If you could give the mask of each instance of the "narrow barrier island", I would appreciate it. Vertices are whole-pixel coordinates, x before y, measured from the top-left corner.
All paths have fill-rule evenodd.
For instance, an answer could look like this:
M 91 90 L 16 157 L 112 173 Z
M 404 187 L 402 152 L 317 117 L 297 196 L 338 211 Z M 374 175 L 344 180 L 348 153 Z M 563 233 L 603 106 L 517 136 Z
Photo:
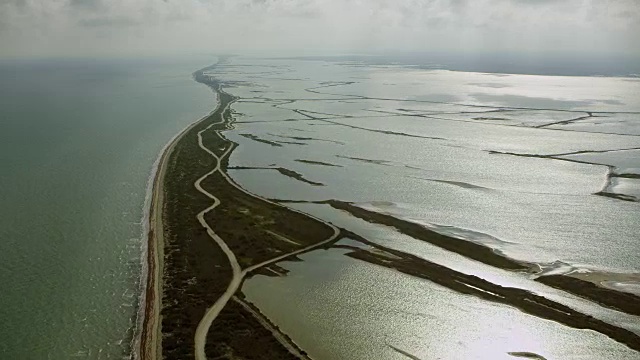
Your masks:
M 226 174 L 228 156 L 237 145 L 224 137 L 221 132 L 231 128 L 233 120 L 229 106 L 236 99 L 222 90 L 220 83 L 205 74 L 209 67 L 194 73 L 195 80 L 210 86 L 218 94 L 218 106 L 212 113 L 187 129 L 167 148 L 162 158 L 155 180 L 149 243 L 149 277 L 146 299 L 146 311 L 140 347 L 140 358 L 145 359 L 179 359 L 202 358 L 243 358 L 266 359 L 307 358 L 304 353 L 251 305 L 244 301 L 242 293 L 237 290 L 245 276 L 270 264 L 332 242 L 338 238 L 337 228 L 311 217 L 249 193 L 233 182 Z M 220 308 L 219 313 L 210 314 L 214 304 Z M 161 277 L 161 281 L 154 281 L 153 277 Z M 204 342 L 197 341 L 198 337 L 204 337 Z M 227 294 L 235 295 L 233 301 Z M 225 250 L 218 241 L 223 241 Z

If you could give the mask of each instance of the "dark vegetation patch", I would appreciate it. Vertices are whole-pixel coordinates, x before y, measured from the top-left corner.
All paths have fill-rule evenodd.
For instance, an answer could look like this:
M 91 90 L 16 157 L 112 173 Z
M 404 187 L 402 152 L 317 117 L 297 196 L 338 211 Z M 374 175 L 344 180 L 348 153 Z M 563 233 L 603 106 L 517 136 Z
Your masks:
M 640 179 L 640 174 L 628 173 L 622 173 L 618 174 L 611 174 L 611 177 L 627 178 L 636 179 Z
M 277 234 L 300 244 L 307 245 L 324 240 L 332 235 L 332 230 L 325 225 L 307 216 L 290 210 L 284 207 L 271 204 L 263 200 L 247 194 L 228 184 L 218 172 L 204 180 L 201 185 L 204 189 L 215 194 L 221 202 L 219 206 L 205 215 L 205 220 L 210 224 L 214 224 L 215 231 L 227 244 L 236 256 L 241 266 L 245 268 L 288 252 L 294 251 L 300 247 L 283 240 L 271 233 Z
M 318 165 L 334 167 L 342 167 L 341 165 L 333 164 L 319 161 L 300 159 L 296 159 L 295 161 L 308 164 Z
M 562 290 L 566 290 L 577 295 L 591 300 L 605 306 L 634 315 L 640 316 L 640 296 L 633 294 L 614 290 L 599 286 L 591 282 L 569 276 L 557 275 L 549 275 L 536 278 L 536 281 Z
M 249 134 L 243 133 L 244 134 L 239 134 L 239 135 L 252 140 L 263 143 L 273 146 L 277 147 L 281 147 L 282 145 L 279 143 L 261 138 L 253 134 Z
M 400 232 L 416 239 L 425 241 L 437 246 L 483 263 L 507 270 L 526 271 L 532 272 L 536 265 L 522 261 L 515 260 L 495 252 L 491 248 L 461 239 L 437 233 L 421 225 L 396 218 L 392 216 L 364 209 L 348 203 L 335 200 L 330 200 L 319 203 L 326 203 L 337 209 L 345 211 L 354 216 L 369 222 L 394 227 Z M 589 282 L 565 275 L 540 276 L 537 281 L 590 300 L 610 308 L 630 314 L 640 316 L 640 297 L 636 295 L 601 287 Z
M 496 117 L 475 117 L 472 119 L 476 120 L 485 121 L 495 121 L 493 120 L 500 121 L 508 121 L 511 119 Z
M 257 170 L 275 170 L 283 175 L 294 179 L 302 182 L 310 184 L 314 186 L 324 186 L 324 183 L 315 182 L 307 179 L 301 174 L 293 170 L 288 169 L 283 167 L 252 167 L 236 166 L 234 167 L 229 167 L 229 169 L 240 170 L 246 169 Z
M 484 300 L 512 306 L 524 312 L 540 318 L 551 320 L 578 329 L 590 329 L 601 333 L 640 352 L 640 336 L 628 330 L 610 324 L 575 310 L 569 307 L 523 289 L 501 286 L 490 282 L 479 277 L 458 272 L 449 268 L 407 253 L 380 246 L 354 234 L 349 234 L 350 238 L 367 244 L 381 251 L 372 251 L 367 249 L 353 248 L 351 252 L 346 255 L 369 263 L 393 269 L 409 275 L 425 279 L 460 293 L 475 296 Z
M 434 182 L 442 183 L 456 186 L 468 189 L 478 189 L 489 190 L 489 188 L 469 183 L 456 181 L 446 180 L 433 179 L 417 177 L 411 177 L 417 179 Z
M 302 145 L 309 145 L 306 143 L 290 141 L 278 140 L 274 142 L 276 142 L 282 144 Z
M 529 352 L 508 352 L 509 355 L 516 357 L 539 360 L 546 360 L 546 358 L 542 356 L 535 353 Z
M 197 132 L 206 126 L 212 119 L 207 119 L 187 132 L 175 146 L 168 160 L 164 186 L 163 221 L 165 235 L 162 308 L 162 335 L 163 359 L 182 359 L 193 358 L 194 340 L 195 330 L 206 309 L 224 292 L 231 277 L 231 270 L 226 257 L 198 222 L 196 216 L 198 212 L 210 205 L 210 200 L 197 191 L 193 184 L 203 174 L 214 165 L 211 156 L 204 156 L 197 142 Z
M 281 344 L 274 338 L 270 331 L 263 327 L 251 314 L 235 301 L 229 301 L 216 319 L 208 335 L 205 350 L 208 359 L 253 359 L 257 360 L 266 359 L 299 359 L 284 349 Z
M 595 195 L 602 196 L 611 198 L 624 201 L 634 202 L 638 202 L 638 199 L 634 196 L 622 194 L 614 193 L 605 191 L 601 191 L 593 194 Z
M 309 137 L 293 136 L 289 136 L 274 134 L 269 134 L 269 135 L 282 138 L 286 138 L 301 141 L 318 141 L 329 142 L 337 144 L 344 145 L 344 143 L 339 141 L 325 139 Z
M 438 140 L 446 140 L 445 138 L 437 137 L 425 136 L 401 132 L 397 132 L 388 130 L 382 130 L 366 128 L 358 126 L 332 121 L 325 119 L 317 119 L 335 125 L 344 126 L 356 129 L 373 132 L 390 135 L 404 136 L 407 137 L 427 139 Z
M 165 239 L 161 320 L 162 340 L 162 356 L 165 360 L 194 358 L 194 337 L 197 326 L 205 312 L 225 291 L 232 277 L 231 269 L 226 256 L 209 236 L 196 218 L 198 213 L 211 205 L 213 201 L 197 190 L 193 183 L 216 166 L 215 159 L 198 146 L 198 132 L 209 127 L 202 136 L 204 145 L 218 156 L 232 151 L 236 145 L 216 132 L 232 128 L 232 112 L 225 106 L 236 99 L 220 89 L 220 84 L 204 73 L 207 68 L 193 74 L 196 80 L 214 88 L 218 92 L 220 108 L 187 131 L 175 145 L 168 159 L 164 181 L 163 222 Z M 246 267 L 291 251 L 325 240 L 334 233 L 330 227 L 310 217 L 250 195 L 229 184 L 217 171 L 202 182 L 202 186 L 221 200 L 221 204 L 214 210 L 208 213 L 205 218 L 235 253 L 241 265 Z M 206 346 L 207 357 L 211 359 L 285 359 L 296 358 L 266 329 L 241 306 L 231 300 L 211 327 Z M 226 171 L 228 157 L 224 157 L 221 165 L 222 171 Z M 220 124 L 208 127 L 222 119 L 226 120 Z
M 336 157 L 341 158 L 359 161 L 367 163 L 370 163 L 380 165 L 391 165 L 391 162 L 386 160 L 372 159 L 353 157 L 346 156 L 336 155 Z

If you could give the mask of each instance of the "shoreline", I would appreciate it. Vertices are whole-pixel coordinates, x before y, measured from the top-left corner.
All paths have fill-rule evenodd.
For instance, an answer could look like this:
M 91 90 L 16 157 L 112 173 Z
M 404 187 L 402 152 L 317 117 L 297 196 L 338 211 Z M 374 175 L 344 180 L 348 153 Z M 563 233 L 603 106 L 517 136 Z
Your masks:
M 149 210 L 144 219 L 147 242 L 146 252 L 141 255 L 144 259 L 143 276 L 141 283 L 144 287 L 140 304 L 143 313 L 137 315 L 142 319 L 137 322 L 138 328 L 133 344 L 132 358 L 136 360 L 147 359 L 153 360 L 162 358 L 161 343 L 162 338 L 160 313 L 162 308 L 162 278 L 164 247 L 164 232 L 162 214 L 162 200 L 164 196 L 164 180 L 166 173 L 167 162 L 176 144 L 194 127 L 211 116 L 219 108 L 219 101 L 216 95 L 216 106 L 212 111 L 190 124 L 169 140 L 160 153 L 154 165 L 150 178 L 149 199 L 145 201 L 145 208 Z
M 223 90 L 220 82 L 206 73 L 212 66 L 194 72 L 195 80 L 210 87 L 218 95 L 218 104 L 211 114 L 185 130 L 166 152 L 162 167 L 159 171 L 163 178 L 157 188 L 154 209 L 155 229 L 159 231 L 158 208 L 162 205 L 163 254 L 162 270 L 154 266 L 152 275 L 162 274 L 162 314 L 158 319 L 157 302 L 150 297 L 159 297 L 159 286 L 150 279 L 147 284 L 149 293 L 147 319 L 141 350 L 145 359 L 161 357 L 176 359 L 235 356 L 240 358 L 295 359 L 307 356 L 290 338 L 275 327 L 264 327 L 265 320 L 235 301 L 229 301 L 234 294 L 241 296 L 240 286 L 245 278 L 282 260 L 326 245 L 337 240 L 340 231 L 324 221 L 265 199 L 242 188 L 227 176 L 228 155 L 238 146 L 221 133 L 234 127 L 233 111 L 227 106 L 236 98 Z M 155 266 L 157 250 L 147 256 Z M 150 234 L 151 241 L 160 236 L 157 231 Z M 156 338 L 161 334 L 162 338 L 161 350 Z M 274 331 L 281 333 L 274 337 Z
M 229 156 L 238 144 L 228 140 L 220 131 L 232 129 L 233 117 L 230 107 L 238 98 L 222 90 L 222 84 L 201 72 L 195 79 L 211 86 L 218 95 L 220 100 L 219 106 L 211 117 L 217 120 L 196 133 L 199 146 L 215 160 L 215 167 L 194 182 L 195 188 L 215 203 L 198 213 L 197 218 L 208 234 L 225 254 L 232 270 L 232 277 L 226 290 L 211 307 L 207 308 L 196 328 L 194 345 L 196 359 L 206 359 L 207 338 L 220 329 L 210 328 L 213 322 L 224 310 L 235 307 L 228 302 L 234 298 L 240 307 L 240 312 L 245 312 L 258 322 L 252 326 L 251 332 L 262 330 L 265 337 L 278 341 L 287 355 L 299 359 L 307 359 L 306 353 L 297 347 L 290 337 L 271 325 L 270 320 L 255 311 L 246 303 L 238 300 L 238 296 L 244 297 L 240 288 L 246 277 L 255 270 L 272 265 L 279 261 L 314 249 L 335 241 L 340 234 L 340 230 L 329 223 L 298 211 L 270 201 L 241 187 L 227 173 Z M 229 212 L 229 207 L 244 213 L 250 207 L 251 201 L 256 207 L 248 213 L 264 213 L 267 217 L 276 207 L 282 213 L 280 218 L 287 218 L 294 222 L 321 225 L 315 230 L 332 230 L 333 234 L 325 238 L 317 232 L 308 234 L 299 243 L 266 228 L 262 228 L 262 236 L 266 235 L 295 247 L 282 254 L 283 249 L 268 254 L 273 250 L 261 254 L 255 252 L 252 256 L 238 259 L 235 253 L 244 254 L 242 247 L 247 245 L 245 236 L 238 238 L 236 229 L 232 235 L 222 224 L 230 224 L 234 228 L 243 222 L 227 215 L 220 221 L 212 221 L 218 225 L 214 231 L 205 219 L 218 211 Z M 280 231 L 290 231 L 273 221 L 269 223 Z M 205 137 L 216 146 L 204 145 Z M 208 182 L 216 191 L 204 189 Z M 224 197 L 223 193 L 229 196 L 224 202 L 219 199 Z M 246 226 L 244 233 L 252 237 Z M 303 244 L 316 237 L 310 244 Z M 235 326 L 230 326 L 226 330 L 232 330 Z M 294 232 L 291 236 L 301 236 Z M 208 131 L 210 135 L 202 135 Z M 262 262 L 256 263 L 262 257 Z M 217 232 L 225 236 L 220 237 Z M 285 355 L 281 353 L 278 358 Z

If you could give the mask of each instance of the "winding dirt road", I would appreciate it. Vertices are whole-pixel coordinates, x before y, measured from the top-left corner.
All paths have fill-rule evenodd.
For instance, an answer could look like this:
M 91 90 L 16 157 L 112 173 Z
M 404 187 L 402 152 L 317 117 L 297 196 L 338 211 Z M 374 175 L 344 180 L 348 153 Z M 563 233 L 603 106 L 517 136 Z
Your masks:
M 224 241 L 213 230 L 205 220 L 204 216 L 220 204 L 220 200 L 212 194 L 201 187 L 201 182 L 214 173 L 219 172 L 230 185 L 251 196 L 280 207 L 281 205 L 251 193 L 247 191 L 234 182 L 220 167 L 222 160 L 229 155 L 234 146 L 229 146 L 220 157 L 205 146 L 203 142 L 202 133 L 210 130 L 213 126 L 223 124 L 225 120 L 223 116 L 224 111 L 236 100 L 232 100 L 225 104 L 223 108 L 218 111 L 219 120 L 211 124 L 197 133 L 199 146 L 216 160 L 215 167 L 196 181 L 194 185 L 198 191 L 214 201 L 212 205 L 205 209 L 197 215 L 197 219 L 206 230 L 208 235 L 218 244 L 227 257 L 232 269 L 233 276 L 226 290 L 207 311 L 199 323 L 195 335 L 195 360 L 206 360 L 205 348 L 206 342 L 206 337 L 213 322 L 238 289 L 247 274 L 257 269 L 282 260 L 288 257 L 306 252 L 335 240 L 339 234 L 339 229 L 331 224 L 317 218 L 313 218 L 325 224 L 333 229 L 333 235 L 321 242 L 275 257 L 242 270 L 235 255 Z M 287 208 L 288 210 L 301 213 L 294 209 Z M 221 92 L 223 91 L 219 88 L 214 91 Z M 222 136 L 217 130 L 218 136 Z M 313 217 L 307 214 L 303 215 Z

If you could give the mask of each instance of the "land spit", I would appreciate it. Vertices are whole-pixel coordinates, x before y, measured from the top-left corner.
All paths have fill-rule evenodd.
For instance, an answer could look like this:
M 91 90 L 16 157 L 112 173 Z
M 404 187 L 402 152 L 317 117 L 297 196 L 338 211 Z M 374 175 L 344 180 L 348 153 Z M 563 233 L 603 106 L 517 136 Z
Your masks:
M 233 277 L 232 269 L 226 255 L 198 221 L 198 214 L 212 205 L 212 200 L 200 192 L 194 185 L 203 175 L 218 167 L 221 171 L 213 172 L 198 183 L 201 187 L 219 199 L 219 205 L 204 214 L 204 219 L 235 255 L 243 272 L 262 271 L 260 265 L 271 260 L 278 261 L 337 239 L 337 233 L 331 225 L 246 192 L 226 176 L 227 156 L 238 145 L 227 140 L 220 132 L 231 128 L 233 119 L 228 105 L 236 99 L 224 91 L 219 83 L 205 74 L 206 68 L 193 74 L 196 80 L 209 86 L 218 94 L 218 107 L 211 114 L 188 128 L 168 147 L 162 157 L 154 185 L 153 209 L 150 224 L 148 260 L 150 273 L 147 285 L 146 310 L 140 352 L 141 359 L 180 359 L 195 358 L 195 332 L 209 307 L 224 294 Z M 206 354 L 208 358 L 228 357 L 281 359 L 307 357 L 285 334 L 274 335 L 276 325 L 264 326 L 268 321 L 255 309 L 241 300 L 243 296 L 238 292 L 237 300 L 227 302 L 206 335 Z M 199 135 L 205 147 L 215 155 L 211 156 L 199 146 Z

